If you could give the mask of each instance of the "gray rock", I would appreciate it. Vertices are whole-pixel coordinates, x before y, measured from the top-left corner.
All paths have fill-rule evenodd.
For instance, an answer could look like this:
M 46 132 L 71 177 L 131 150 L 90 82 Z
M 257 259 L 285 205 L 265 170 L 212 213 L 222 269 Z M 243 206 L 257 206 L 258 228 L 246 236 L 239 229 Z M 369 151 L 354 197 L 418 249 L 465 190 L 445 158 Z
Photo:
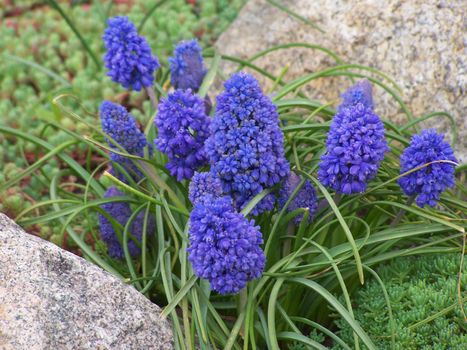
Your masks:
M 467 161 L 467 15 L 467 0 L 438 1 L 414 0 L 410 1 L 398 0 L 361 0 L 357 1 L 329 0 L 314 1 L 308 0 L 275 0 L 294 12 L 314 22 L 326 31 L 324 34 L 273 6 L 264 0 L 249 0 L 235 21 L 219 39 L 216 46 L 221 53 L 244 58 L 248 58 L 260 51 L 278 44 L 301 42 L 317 44 L 335 51 L 345 61 L 374 67 L 394 78 L 403 90 L 403 100 L 416 117 L 435 111 L 446 111 L 454 116 L 460 134 L 456 149 L 457 158 Z M 298 76 L 323 69 L 335 64 L 334 60 L 320 51 L 294 48 L 275 52 L 254 62 L 277 76 L 286 65 L 291 65 L 284 79 L 288 81 Z M 339 95 L 350 83 L 346 78 L 321 78 L 308 85 L 305 91 L 310 97 L 326 102 L 338 99 Z M 405 121 L 393 98 L 382 89 L 378 87 L 375 92 L 376 111 L 384 118 L 399 122 Z M 439 117 L 430 120 L 430 125 L 450 134 L 450 125 L 446 118 Z M 261 83 L 267 90 L 271 85 L 271 81 L 262 78 Z
M 160 308 L 148 300 L 131 286 L 126 285 L 108 273 L 81 258 L 69 253 L 50 243 L 25 233 L 19 226 L 0 213 L 0 350 L 68 349 L 173 349 L 173 343 L 171 329 L 168 322 L 160 318 Z

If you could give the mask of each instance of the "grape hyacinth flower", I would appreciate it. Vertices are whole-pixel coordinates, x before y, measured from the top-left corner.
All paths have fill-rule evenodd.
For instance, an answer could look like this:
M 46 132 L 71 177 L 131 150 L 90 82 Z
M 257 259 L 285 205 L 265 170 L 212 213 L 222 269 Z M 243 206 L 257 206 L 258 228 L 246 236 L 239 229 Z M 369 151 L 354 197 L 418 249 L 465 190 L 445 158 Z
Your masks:
M 358 82 L 348 89 L 342 96 L 343 101 L 339 107 L 339 109 L 354 106 L 359 103 L 362 103 L 365 107 L 373 109 L 372 86 L 368 80 L 364 79 L 364 80 Z
M 144 153 L 144 149 L 147 145 L 146 135 L 139 129 L 134 118 L 124 107 L 109 101 L 103 101 L 100 106 L 100 117 L 103 131 L 108 135 L 127 152 L 132 155 L 143 157 Z M 119 163 L 128 171 L 133 175 L 135 174 L 140 177 L 141 173 L 131 160 L 121 155 L 115 153 L 111 153 L 111 157 L 112 161 Z M 111 148 L 117 151 L 122 151 L 118 146 L 106 138 L 107 142 Z
M 190 245 L 188 249 L 189 259 L 197 276 L 209 280 L 211 288 L 221 294 L 237 293 L 246 286 L 247 282 L 261 276 L 265 265 L 265 256 L 260 246 L 263 242 L 261 233 L 253 220 L 249 221 L 241 214 L 235 211 L 232 204 L 232 199 L 227 196 L 216 198 L 208 194 L 204 200 L 197 202 L 190 216 L 190 228 L 189 235 Z
M 167 167 L 172 176 L 176 176 L 177 180 L 190 179 L 196 170 L 207 163 L 207 159 L 204 144 L 209 135 L 209 128 L 210 120 L 206 114 L 203 100 L 189 89 L 185 91 L 181 90 L 177 90 L 170 94 L 166 99 L 162 99 L 155 121 L 159 133 L 158 137 L 155 141 L 157 148 L 168 156 L 169 160 Z
M 290 212 L 300 208 L 309 209 L 309 213 L 308 222 L 311 222 L 318 205 L 318 201 L 315 189 L 307 179 L 288 206 L 287 211 Z M 302 180 L 296 173 L 290 172 L 289 176 L 285 179 L 279 192 L 279 196 L 278 201 L 281 208 L 284 207 L 288 200 Z M 297 225 L 303 220 L 303 214 L 294 217 L 294 221 Z
M 331 124 L 326 143 L 327 148 L 326 152 L 321 158 L 318 173 L 320 181 L 340 194 L 360 193 L 366 190 L 368 181 L 375 177 L 380 163 L 384 158 L 385 151 L 389 150 L 384 135 L 384 125 L 378 116 L 374 113 L 372 108 L 359 101 L 354 104 L 349 103 L 351 97 L 346 97 L 349 104 L 340 107 Z M 359 96 L 353 86 L 344 96 Z M 360 100 L 368 104 L 371 99 L 371 94 Z M 371 89 L 365 89 L 361 88 L 362 94 L 371 93 Z
M 108 19 L 108 25 L 103 36 L 103 40 L 107 51 L 104 57 L 104 62 L 108 71 L 107 75 L 115 82 L 120 84 L 126 89 L 131 88 L 139 92 L 142 87 L 149 87 L 153 85 L 154 79 L 154 71 L 160 67 L 158 59 L 152 55 L 150 47 L 146 40 L 143 36 L 138 35 L 135 25 L 126 16 L 118 16 Z
M 206 149 L 213 174 L 221 179 L 224 193 L 228 193 L 233 197 L 235 205 L 238 210 L 245 206 L 253 197 L 265 189 L 275 185 L 289 174 L 289 164 L 285 157 L 283 143 L 283 135 L 280 129 L 277 109 L 269 97 L 264 95 L 256 79 L 247 73 L 241 72 L 233 75 L 224 85 L 225 91 L 218 96 L 215 115 L 211 127 L 211 135 L 206 142 Z M 252 211 L 253 216 L 272 209 L 275 201 L 273 195 L 267 195 Z
M 116 259 L 120 259 L 124 258 L 124 251 L 112 224 L 105 215 L 99 214 L 99 222 L 101 237 L 103 241 L 107 244 L 109 256 Z M 100 205 L 100 207 L 105 211 L 122 226 L 122 236 L 123 234 L 123 229 L 127 223 L 132 213 L 132 211 L 128 203 L 120 202 L 111 202 Z M 133 221 L 130 226 L 129 231 L 138 241 L 141 241 L 143 230 L 145 212 L 140 212 Z M 140 249 L 132 239 L 128 239 L 128 244 L 129 254 L 133 257 L 140 253 Z M 122 196 L 125 195 L 115 187 L 110 187 L 106 192 L 104 196 L 106 198 L 110 198 L 118 196 Z M 147 226 L 147 233 L 154 229 L 154 220 L 150 217 Z
M 130 154 L 134 155 L 143 156 L 144 148 L 147 144 L 146 136 L 138 127 L 134 118 L 124 107 L 115 103 L 108 101 L 103 101 L 100 106 L 100 115 L 103 131 L 108 135 L 124 149 Z M 112 149 L 119 150 L 117 146 L 108 139 L 106 140 Z
M 398 182 L 405 194 L 409 196 L 416 196 L 416 202 L 418 206 L 423 207 L 427 205 L 434 207 L 439 200 L 441 194 L 446 188 L 453 187 L 455 183 L 455 165 L 451 163 L 435 163 L 399 178 Z M 401 157 L 401 174 L 423 165 L 435 161 L 446 160 L 458 163 L 451 147 L 447 142 L 443 141 L 444 136 L 438 133 L 433 129 L 428 130 L 424 130 L 418 135 L 414 135 L 411 140 L 410 144 L 404 151 Z
M 185 90 L 190 89 L 197 93 L 208 70 L 205 68 L 203 58 L 201 54 L 202 50 L 197 40 L 188 40 L 186 41 L 182 41 L 175 46 L 174 57 L 169 58 L 171 77 L 171 83 L 174 88 Z
M 191 202 L 195 205 L 199 201 L 206 197 L 206 195 L 210 195 L 216 198 L 221 197 L 223 193 L 222 190 L 222 185 L 220 179 L 216 177 L 210 172 L 195 172 L 193 177 L 189 186 L 189 198 Z

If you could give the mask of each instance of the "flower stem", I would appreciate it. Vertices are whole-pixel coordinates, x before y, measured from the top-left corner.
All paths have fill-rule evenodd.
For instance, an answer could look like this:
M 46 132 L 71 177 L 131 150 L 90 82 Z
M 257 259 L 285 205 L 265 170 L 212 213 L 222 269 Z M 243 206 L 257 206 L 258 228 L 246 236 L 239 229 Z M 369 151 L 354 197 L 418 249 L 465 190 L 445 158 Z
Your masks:
M 288 223 L 286 239 L 283 246 L 283 255 L 284 257 L 288 255 L 290 253 L 291 247 L 291 240 L 294 235 L 295 227 L 295 225 L 292 220 Z
M 150 87 L 145 87 L 145 90 L 147 93 L 151 102 L 151 104 L 155 111 L 157 109 L 158 103 L 156 97 L 154 93 L 154 90 Z
M 336 205 L 337 206 L 338 206 L 342 198 L 342 193 L 336 193 L 334 197 L 334 201 Z
M 391 221 L 390 227 L 394 227 L 400 222 L 404 215 L 406 211 L 403 209 L 401 209 L 397 215 L 392 222 Z M 406 205 L 409 206 L 413 203 L 415 199 L 415 195 L 411 195 L 413 196 L 409 196 L 407 200 Z
M 240 314 L 245 308 L 246 307 L 248 298 L 248 294 L 247 287 L 246 287 L 242 289 L 239 294 L 238 305 L 238 313 Z
M 328 207 L 329 205 L 328 201 L 326 199 L 322 199 L 319 203 L 317 208 L 316 213 L 318 213 L 322 211 Z M 336 205 L 337 206 L 340 202 L 342 198 L 342 194 L 340 193 L 336 193 L 334 197 L 334 201 Z
M 246 286 L 240 291 L 237 306 L 237 315 L 239 315 L 246 310 L 248 299 L 248 290 Z M 243 334 L 245 333 L 245 320 L 243 320 L 240 329 L 240 333 Z

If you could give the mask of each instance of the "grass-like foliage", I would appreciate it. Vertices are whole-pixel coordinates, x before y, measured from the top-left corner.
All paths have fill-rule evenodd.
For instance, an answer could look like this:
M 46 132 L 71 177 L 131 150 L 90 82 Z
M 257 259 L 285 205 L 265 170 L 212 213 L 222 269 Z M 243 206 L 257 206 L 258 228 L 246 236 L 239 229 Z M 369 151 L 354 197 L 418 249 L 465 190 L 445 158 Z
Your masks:
M 459 254 L 442 254 L 444 255 L 417 257 L 405 257 L 396 260 L 378 270 L 380 281 L 374 278 L 355 294 L 354 302 L 356 306 L 355 317 L 374 340 L 379 349 L 463 349 L 467 341 L 467 330 L 461 307 L 467 305 L 466 291 L 467 275 L 462 275 L 458 289 L 458 277 L 460 261 Z M 343 340 L 352 341 L 352 329 L 344 322 L 339 321 L 343 328 L 338 333 Z M 385 297 L 385 293 L 389 298 L 389 305 Z M 381 280 L 386 290 L 382 290 Z M 465 260 L 463 270 L 467 267 Z M 335 349 L 343 349 L 336 345 Z
M 1 1 L 0 11 L 0 112 L 2 116 L 0 124 L 14 128 L 44 139 L 55 147 L 67 142 L 73 142 L 73 137 L 63 131 L 47 127 L 48 123 L 55 123 L 79 134 L 89 134 L 88 126 L 76 122 L 51 104 L 52 98 L 61 93 L 70 93 L 77 97 L 86 109 L 93 110 L 104 98 L 123 103 L 138 120 L 144 120 L 144 111 L 150 104 L 137 93 L 129 91 L 113 83 L 103 75 L 104 64 L 101 59 L 104 53 L 104 46 L 101 39 L 108 17 L 123 13 L 136 23 L 140 32 L 146 34 L 153 50 L 162 59 L 167 59 L 174 43 L 186 38 L 197 37 L 203 46 L 211 44 L 235 17 L 245 0 L 211 0 L 197 1 L 175 0 L 139 0 L 123 1 L 101 0 L 96 1 L 54 0 L 47 1 L 27 0 Z M 20 173 L 43 154 L 43 148 L 34 144 L 0 134 L 0 186 L 11 179 L 10 174 Z M 23 181 L 0 192 L 0 210 L 14 217 L 29 205 L 47 199 L 47 178 L 36 173 L 31 177 L 26 177 Z M 39 224 L 32 229 L 43 238 L 59 241 L 58 227 Z M 84 144 L 76 144 L 68 150 L 79 163 L 100 161 L 88 158 Z M 49 174 L 55 173 L 60 169 L 53 158 L 48 161 L 44 173 Z M 76 103 L 73 108 L 92 124 L 94 117 L 83 112 Z M 75 246 L 69 241 L 69 247 Z
M 372 68 L 343 62 L 335 53 L 319 46 L 296 43 L 272 48 L 246 60 L 204 52 L 208 69 L 195 97 L 192 90 L 171 94 L 169 66 L 162 59 L 153 84 L 141 81 L 144 90 L 140 96 L 152 102 L 145 108 L 140 129 L 124 108 L 107 103 L 100 110 L 101 128 L 96 104 L 88 113 L 94 120 L 73 108 L 78 101 L 71 93 L 54 96 L 53 105 L 88 131 L 84 135 L 52 122 L 47 127 L 70 134 L 73 141 L 56 146 L 20 130 L 0 126 L 1 133 L 41 147 L 43 157 L 8 181 L 11 185 L 38 171 L 47 179 L 50 199 L 36 204 L 21 212 L 15 219 L 22 225 L 29 226 L 46 222 L 60 225 L 62 238 L 72 238 L 85 257 L 134 287 L 163 308 L 162 316 L 172 320 L 176 349 L 273 349 L 306 348 L 325 349 L 330 347 L 379 349 L 376 336 L 354 310 L 353 291 L 377 275 L 375 269 L 379 264 L 413 255 L 463 254 L 465 245 L 466 190 L 462 184 L 465 166 L 459 166 L 450 158 L 421 164 L 405 173 L 400 173 L 400 156 L 423 120 L 440 113 L 413 116 L 400 95 L 400 89 L 390 78 Z M 376 117 L 372 107 L 379 105 L 364 93 L 343 98 L 348 107 L 332 102 L 310 100 L 300 91 L 308 82 L 338 76 L 352 83 L 364 78 L 393 97 L 411 122 L 406 125 L 395 125 L 383 116 Z M 292 46 L 325 52 L 337 61 L 335 65 L 287 82 L 256 66 L 255 59 Z M 459 179 L 453 187 L 442 192 L 435 207 L 419 207 L 399 188 L 398 179 L 411 174 L 454 176 L 454 166 Z M 345 129 L 330 130 L 331 122 L 347 123 L 354 113 L 361 116 L 358 132 L 375 131 L 369 139 L 366 163 L 357 162 L 358 148 L 354 142 L 344 147 L 338 145 Z M 272 91 L 262 92 L 250 75 L 239 74 L 224 85 L 226 92 L 216 100 L 211 86 L 216 79 L 226 80 L 219 63 L 224 60 L 238 63 L 238 71 L 247 67 L 256 76 L 262 75 L 274 81 Z M 131 54 L 107 66 L 125 82 L 145 73 L 137 62 L 142 40 L 131 33 L 125 40 L 132 45 Z M 205 179 L 209 194 L 198 199 L 189 188 L 193 170 L 213 172 L 221 181 L 219 190 L 214 180 Z M 352 182 L 348 185 L 329 176 L 334 157 L 344 153 L 356 163 L 340 168 Z M 194 77 L 189 67 L 201 67 L 198 56 L 183 57 L 185 51 L 178 50 L 180 56 L 171 62 L 186 61 L 185 77 Z M 66 150 L 77 143 L 81 144 L 89 156 L 87 162 L 77 162 Z M 289 193 L 285 199 L 282 191 L 288 170 L 287 162 L 299 180 L 287 185 Z M 51 159 L 58 159 L 60 170 L 52 175 L 42 170 Z M 428 325 L 443 315 L 439 309 L 417 321 Z M 342 337 L 333 324 L 335 317 L 351 336 Z M 210 114 L 212 136 L 206 133 L 204 113 Z M 433 193 L 445 188 L 433 184 L 423 190 Z M 301 188 L 313 193 L 314 205 L 309 203 Z M 239 240 L 221 255 L 233 236 Z M 328 132 L 336 146 L 327 150 Z M 224 158 L 229 155 L 239 160 L 234 164 Z M 229 128 L 237 137 L 222 135 Z M 275 196 L 281 196 L 281 206 L 274 202 Z M 247 146 L 259 145 L 256 154 Z M 460 263 L 453 267 L 461 275 Z M 91 162 L 91 157 L 98 157 L 99 163 Z M 219 230 L 230 235 L 218 237 Z M 320 158 L 326 154 L 326 167 Z M 199 151 L 206 142 L 206 153 Z M 346 151 L 355 146 L 355 153 Z M 262 162 L 273 158 L 275 163 Z

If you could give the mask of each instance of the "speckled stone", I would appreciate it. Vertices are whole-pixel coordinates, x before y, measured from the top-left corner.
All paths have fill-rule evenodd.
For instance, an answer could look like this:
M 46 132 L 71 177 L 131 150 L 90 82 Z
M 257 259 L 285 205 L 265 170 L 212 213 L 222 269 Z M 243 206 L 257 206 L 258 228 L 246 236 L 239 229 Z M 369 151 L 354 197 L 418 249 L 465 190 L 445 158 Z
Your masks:
M 296 13 L 314 22 L 326 31 L 324 34 L 273 6 L 264 0 L 249 0 L 230 28 L 219 38 L 216 47 L 222 54 L 247 58 L 260 51 L 275 45 L 293 42 L 303 42 L 320 45 L 335 51 L 344 61 L 367 65 L 378 69 L 395 79 L 402 89 L 403 100 L 416 117 L 435 111 L 445 111 L 453 115 L 459 131 L 459 139 L 455 146 L 456 154 L 461 161 L 467 161 L 467 1 L 463 0 L 410 0 L 363 0 L 355 1 L 333 0 L 283 0 L 277 1 Z M 253 62 L 277 76 L 286 65 L 291 65 L 284 80 L 289 81 L 298 76 L 327 68 L 335 64 L 334 60 L 322 52 L 315 50 L 294 48 L 275 52 Z M 304 91 L 312 98 L 325 102 L 337 100 L 340 93 L 350 85 L 349 80 L 342 78 L 321 78 L 308 85 Z M 375 92 L 376 111 L 384 118 L 400 123 L 406 121 L 393 98 L 380 87 Z M 427 123 L 450 135 L 450 124 L 446 118 L 438 117 Z M 261 84 L 267 89 L 272 85 L 270 80 L 261 77 Z M 227 73 L 233 69 L 231 65 L 225 67 Z
M 160 318 L 160 308 L 148 300 L 131 286 L 126 285 L 100 268 L 50 243 L 26 233 L 18 226 L 4 215 L 0 213 L 0 350 L 71 349 L 173 349 L 173 344 L 171 328 L 167 321 Z

